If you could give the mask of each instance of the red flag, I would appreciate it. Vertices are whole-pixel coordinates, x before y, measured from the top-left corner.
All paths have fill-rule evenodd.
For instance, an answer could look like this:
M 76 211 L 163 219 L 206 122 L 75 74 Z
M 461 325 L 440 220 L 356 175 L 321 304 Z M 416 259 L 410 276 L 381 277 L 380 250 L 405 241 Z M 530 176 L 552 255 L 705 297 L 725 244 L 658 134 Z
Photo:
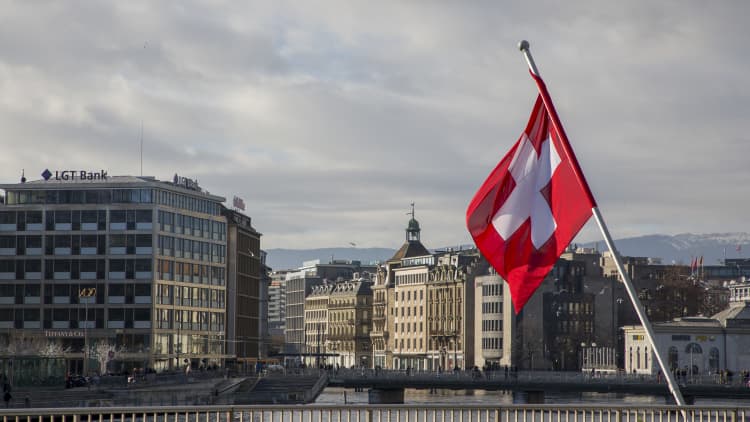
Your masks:
M 691 273 L 693 273 L 694 274 L 697 268 L 697 257 L 693 257 L 692 259 L 691 257 Z
M 545 278 L 559 257 L 591 215 L 595 202 L 573 153 L 543 81 L 532 73 L 540 91 L 526 128 L 519 139 L 499 163 L 476 193 L 467 210 L 467 227 L 480 251 L 509 285 L 512 300 L 517 314 Z

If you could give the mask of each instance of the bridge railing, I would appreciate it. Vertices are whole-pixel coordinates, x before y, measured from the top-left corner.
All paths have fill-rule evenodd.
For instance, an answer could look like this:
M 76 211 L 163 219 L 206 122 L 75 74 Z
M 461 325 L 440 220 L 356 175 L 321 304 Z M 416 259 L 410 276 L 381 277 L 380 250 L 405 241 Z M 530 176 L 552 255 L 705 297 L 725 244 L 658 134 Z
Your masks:
M 462 405 L 379 405 L 315 406 L 231 406 L 84 408 L 34 409 L 0 409 L 1 422 L 230 422 L 568 422 L 736 422 L 750 420 L 750 407 L 709 406 L 705 407 L 647 406 L 630 407 L 620 406 L 538 405 L 480 406 Z

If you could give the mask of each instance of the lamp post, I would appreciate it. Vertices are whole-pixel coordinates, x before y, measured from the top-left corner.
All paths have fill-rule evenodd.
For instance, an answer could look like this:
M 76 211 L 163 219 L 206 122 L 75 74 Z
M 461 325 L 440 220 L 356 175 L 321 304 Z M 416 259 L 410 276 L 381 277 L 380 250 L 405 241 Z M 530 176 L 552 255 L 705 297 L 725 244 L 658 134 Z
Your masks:
M 91 297 L 95 297 L 96 293 L 96 287 L 90 288 L 81 288 L 79 291 L 79 303 L 82 299 L 84 301 L 85 311 L 84 332 L 83 375 L 87 377 L 88 371 L 88 366 L 89 364 L 88 359 L 89 355 L 88 332 L 88 327 L 89 323 L 88 316 L 88 304 Z

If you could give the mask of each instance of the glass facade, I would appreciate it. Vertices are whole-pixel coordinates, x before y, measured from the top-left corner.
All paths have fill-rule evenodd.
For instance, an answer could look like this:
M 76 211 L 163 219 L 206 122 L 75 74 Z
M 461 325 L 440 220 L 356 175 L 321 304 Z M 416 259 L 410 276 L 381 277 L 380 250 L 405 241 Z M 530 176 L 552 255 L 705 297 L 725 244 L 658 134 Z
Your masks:
M 23 184 L 6 186 L 6 204 L 0 204 L 0 329 L 0 348 L 13 349 L 13 343 L 33 337 L 41 355 L 51 348 L 65 352 L 67 369 L 69 373 L 122 372 L 148 366 L 158 371 L 192 365 L 220 364 L 224 357 L 224 337 L 226 306 L 226 220 L 221 215 L 221 198 L 197 192 L 190 194 L 179 188 L 172 190 L 169 183 L 129 177 L 133 186 L 105 188 L 90 186 L 83 182 L 50 183 L 49 188 L 35 182 L 32 190 Z M 154 183 L 165 184 L 165 188 L 153 188 Z M 111 353 L 103 353 L 104 346 L 110 346 Z

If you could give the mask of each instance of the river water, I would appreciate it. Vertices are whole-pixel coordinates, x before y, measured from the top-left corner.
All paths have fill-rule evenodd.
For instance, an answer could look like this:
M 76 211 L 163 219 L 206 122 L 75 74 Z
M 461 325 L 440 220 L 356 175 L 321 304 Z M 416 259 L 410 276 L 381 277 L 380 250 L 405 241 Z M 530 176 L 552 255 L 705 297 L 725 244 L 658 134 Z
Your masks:
M 447 390 L 439 389 L 432 393 L 428 390 L 405 389 L 404 404 L 450 404 L 483 405 L 509 405 L 514 404 L 513 393 L 504 391 L 466 390 Z M 593 393 L 548 393 L 545 397 L 545 404 L 617 405 L 629 406 L 650 405 L 663 405 L 667 404 L 664 397 L 657 396 Z M 368 404 L 368 391 L 356 392 L 352 389 L 327 387 L 319 396 L 315 402 L 317 404 Z M 707 398 L 709 399 L 695 398 L 695 406 L 709 405 L 749 406 L 750 402 L 746 400 Z

